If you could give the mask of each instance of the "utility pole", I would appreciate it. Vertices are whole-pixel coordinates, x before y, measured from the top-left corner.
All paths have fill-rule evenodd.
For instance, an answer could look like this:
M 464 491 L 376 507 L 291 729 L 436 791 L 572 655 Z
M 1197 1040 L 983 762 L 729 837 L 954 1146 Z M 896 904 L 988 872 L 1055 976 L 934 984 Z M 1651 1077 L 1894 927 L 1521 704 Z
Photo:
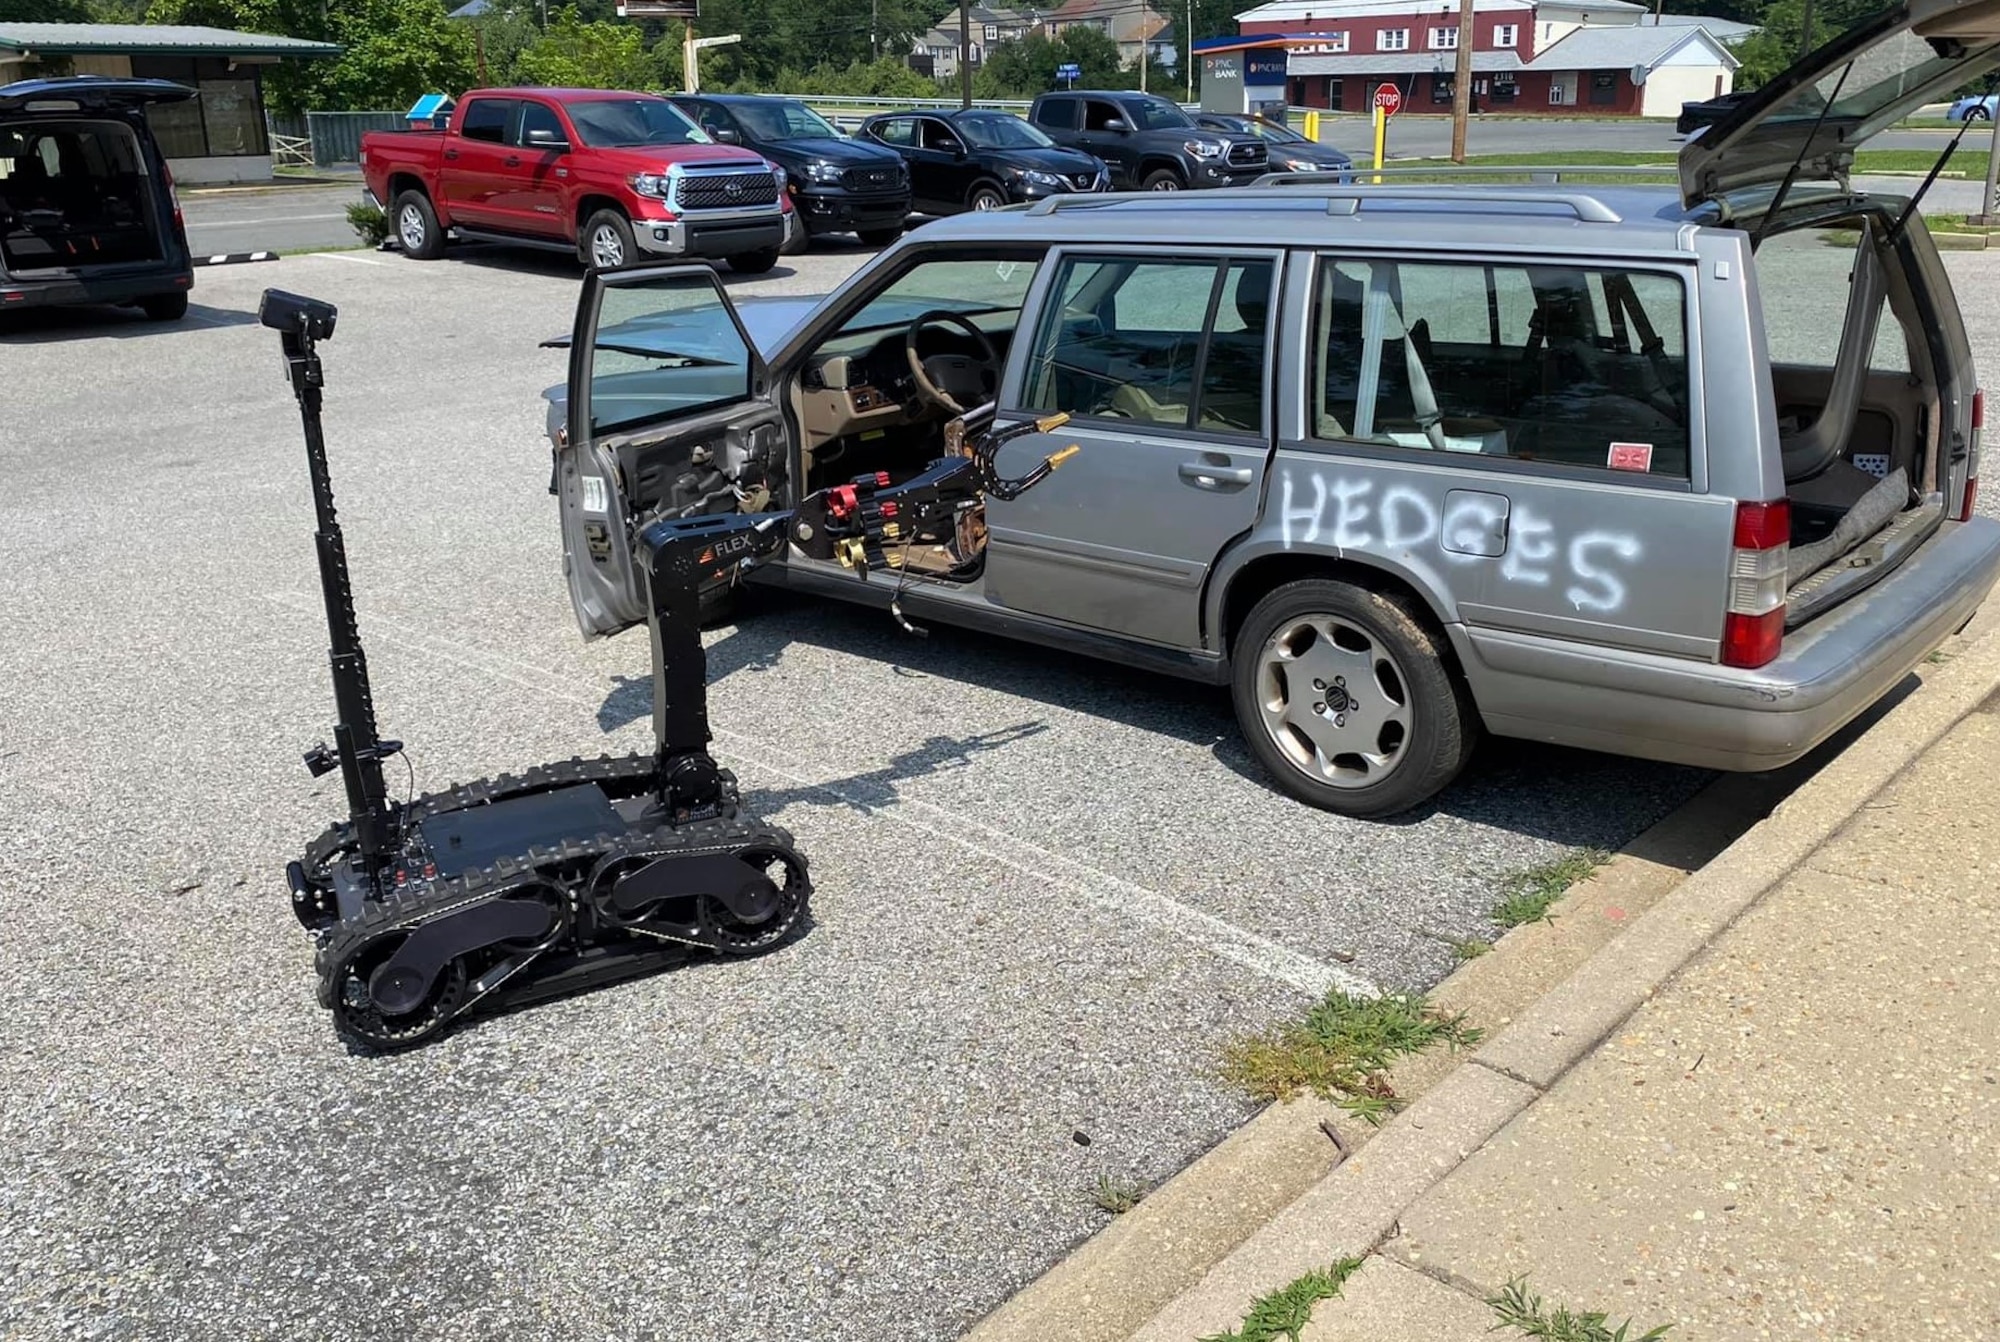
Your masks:
M 1471 93 L 1472 57 L 1474 34 L 1475 0 L 1457 0 L 1459 10 L 1456 55 L 1456 70 L 1453 83 L 1453 121 L 1451 159 L 1458 164 L 1465 163 L 1467 128 Z
M 2000 117 L 1994 117 L 1992 123 L 1994 128 L 1988 163 L 1980 214 L 1969 221 L 1976 225 L 1992 226 L 2000 223 L 2000 200 L 1996 200 L 1996 189 L 2000 189 Z
M 1181 46 L 1181 58 L 1184 64 L 1187 84 L 1187 101 L 1192 104 L 1195 98 L 1194 85 L 1194 73 L 1195 65 L 1192 46 L 1195 39 L 1194 26 L 1194 7 L 1193 0 L 1188 0 L 1187 12 L 1188 16 L 1187 25 Z
M 871 59 L 878 63 L 880 59 L 880 52 L 878 32 L 879 18 L 879 0 L 871 0 Z
M 970 52 L 970 38 L 969 0 L 960 0 L 959 10 L 960 24 L 960 45 L 959 56 L 962 108 L 970 109 L 972 101 L 972 74 Z

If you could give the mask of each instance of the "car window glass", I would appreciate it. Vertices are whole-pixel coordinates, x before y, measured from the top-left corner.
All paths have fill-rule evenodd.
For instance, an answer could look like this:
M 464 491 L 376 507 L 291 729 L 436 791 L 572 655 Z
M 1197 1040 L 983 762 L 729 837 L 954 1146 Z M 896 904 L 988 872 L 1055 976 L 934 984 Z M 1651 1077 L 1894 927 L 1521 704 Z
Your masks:
M 901 147 L 910 147 L 913 142 L 914 123 L 905 117 L 877 124 L 875 131 L 876 136 L 885 143 Z
M 1831 370 L 1838 360 L 1840 339 L 1847 316 L 1854 267 L 1861 236 L 1858 226 L 1834 226 L 1794 229 L 1768 237 L 1757 250 L 1758 287 L 1771 363 Z M 1906 336 L 1884 300 L 1869 366 L 1877 372 L 1908 372 L 1911 366 Z
M 605 432 L 648 421 L 680 417 L 750 396 L 751 353 L 725 305 L 713 277 L 703 274 L 605 286 L 590 354 L 590 413 L 593 432 Z
M 530 102 L 524 104 L 518 142 L 524 145 L 529 143 L 530 133 L 534 131 L 547 131 L 559 142 L 568 138 L 553 109 L 543 104 Z
M 937 120 L 927 119 L 922 123 L 923 147 L 934 150 L 949 152 L 955 151 L 960 145 L 960 139 L 943 123 Z
M 1117 105 L 1107 102 L 1091 100 L 1086 105 L 1084 130 L 1096 131 L 1105 129 L 1108 123 L 1113 120 L 1123 119 L 1123 113 Z
M 505 99 L 475 99 L 469 104 L 460 130 L 461 138 L 499 143 L 503 141 L 513 102 Z
M 661 98 L 634 98 L 583 99 L 568 104 L 568 115 L 581 142 L 590 147 L 633 147 L 657 145 L 710 143 L 710 138 L 687 114 Z
M 1196 427 L 1197 386 L 1202 394 L 1201 429 L 1253 431 L 1261 427 L 1268 261 L 1232 263 L 1226 271 L 1215 261 L 1162 261 L 1131 258 L 1073 258 L 1064 262 L 1030 359 L 1023 404 L 1032 410 L 1138 421 L 1161 427 Z M 1204 372 L 1202 358 L 1211 309 L 1216 313 L 1215 367 Z
M 780 141 L 798 139 L 839 138 L 839 133 L 830 123 L 802 103 L 785 101 L 739 103 L 732 109 L 737 119 L 754 138 L 769 141 Z
M 1690 444 L 1684 285 L 1675 275 L 1619 268 L 1414 263 L 1351 257 L 1322 262 L 1316 281 L 1313 339 L 1314 430 L 1317 437 L 1356 439 L 1417 449 L 1495 455 L 1583 468 L 1616 469 L 1686 479 Z
M 1076 115 L 1077 100 L 1068 98 L 1052 98 L 1044 102 L 1038 119 L 1047 126 L 1064 129 L 1073 129 L 1077 126 Z

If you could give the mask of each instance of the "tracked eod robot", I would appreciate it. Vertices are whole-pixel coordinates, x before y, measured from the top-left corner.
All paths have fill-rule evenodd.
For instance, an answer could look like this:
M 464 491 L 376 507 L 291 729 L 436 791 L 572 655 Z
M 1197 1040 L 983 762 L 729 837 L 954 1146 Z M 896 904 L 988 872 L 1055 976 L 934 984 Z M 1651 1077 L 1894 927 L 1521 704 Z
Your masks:
M 952 425 L 949 454 L 899 485 L 875 474 L 810 494 L 794 509 L 656 521 L 637 537 L 650 582 L 655 746 L 653 752 L 549 763 L 392 802 L 382 766 L 402 745 L 379 736 L 321 426 L 323 373 L 317 345 L 332 338 L 337 314 L 331 304 L 272 289 L 263 295 L 259 320 L 277 331 L 302 420 L 318 527 L 315 539 L 329 630 L 331 672 L 337 715 L 332 748 L 320 743 L 304 757 L 314 777 L 341 771 L 349 815 L 325 829 L 287 869 L 293 911 L 314 942 L 319 1001 L 344 1039 L 378 1052 L 421 1044 L 476 1007 L 524 1004 L 646 973 L 693 955 L 746 956 L 776 947 L 801 927 L 813 888 L 807 863 L 788 832 L 745 813 L 734 775 L 710 756 L 699 594 L 704 583 L 729 581 L 792 542 L 865 575 L 895 560 L 886 549 L 948 535 L 985 497 L 1012 498 L 1047 476 L 1075 447 L 1044 460 L 1019 480 L 998 477 L 993 455 L 1013 435 L 1058 428 L 1065 415 L 978 435 L 970 426 L 992 424 L 988 406 Z

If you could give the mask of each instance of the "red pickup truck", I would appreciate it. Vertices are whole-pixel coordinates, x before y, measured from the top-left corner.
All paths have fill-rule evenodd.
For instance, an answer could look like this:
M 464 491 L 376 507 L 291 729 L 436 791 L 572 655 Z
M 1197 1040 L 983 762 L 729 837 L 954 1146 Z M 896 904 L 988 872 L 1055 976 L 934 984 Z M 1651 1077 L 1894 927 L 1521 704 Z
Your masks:
M 797 223 L 782 169 L 750 150 L 716 143 L 665 98 L 635 92 L 538 88 L 476 89 L 459 99 L 444 130 L 371 131 L 363 136 L 359 154 L 368 200 L 386 210 L 399 247 L 412 258 L 435 259 L 451 236 L 573 252 L 584 264 L 611 270 L 654 258 L 725 258 L 735 271 L 758 274 L 773 267 Z

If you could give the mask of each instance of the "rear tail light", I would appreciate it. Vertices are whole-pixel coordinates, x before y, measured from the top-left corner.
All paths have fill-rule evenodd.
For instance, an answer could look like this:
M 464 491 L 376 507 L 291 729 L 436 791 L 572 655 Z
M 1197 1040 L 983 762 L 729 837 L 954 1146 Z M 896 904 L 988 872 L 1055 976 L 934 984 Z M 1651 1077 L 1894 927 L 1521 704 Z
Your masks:
M 1725 666 L 1752 668 L 1763 666 L 1776 658 L 1782 645 L 1791 523 L 1788 500 L 1737 504 L 1721 660 Z
M 1983 388 L 1975 391 L 1972 404 L 1971 423 L 1971 442 L 1968 460 L 1968 475 L 1957 520 L 1968 521 L 1973 515 L 1978 483 L 1977 473 L 1980 463 L 1979 452 L 1983 419 Z

